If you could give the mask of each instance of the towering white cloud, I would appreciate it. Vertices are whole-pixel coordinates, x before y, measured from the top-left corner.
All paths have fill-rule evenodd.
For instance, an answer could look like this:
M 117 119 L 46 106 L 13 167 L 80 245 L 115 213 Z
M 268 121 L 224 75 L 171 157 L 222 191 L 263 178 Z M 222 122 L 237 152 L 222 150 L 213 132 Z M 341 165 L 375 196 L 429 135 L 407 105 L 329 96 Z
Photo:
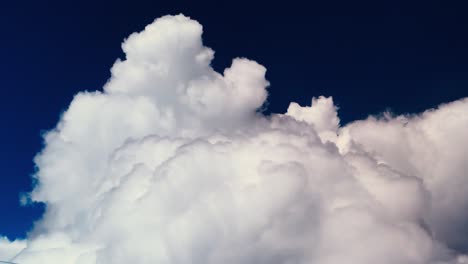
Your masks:
M 55 129 L 45 135 L 45 148 L 36 158 L 38 183 L 31 195 L 31 200 L 46 203 L 46 212 L 26 241 L 16 246 L 5 240 L 0 240 L 7 250 L 0 256 L 21 264 L 62 263 L 90 264 L 149 263 L 240 264 L 341 263 L 382 264 L 445 264 L 468 263 L 464 251 L 468 250 L 468 241 L 463 234 L 468 219 L 467 164 L 468 100 L 461 100 L 418 115 L 367 119 L 341 127 L 332 98 L 313 98 L 310 108 L 291 103 L 287 113 L 264 116 L 257 112 L 267 98 L 265 67 L 246 59 L 237 59 L 220 75 L 209 66 L 215 52 L 202 45 L 200 24 L 181 15 L 159 18 L 139 33 L 132 34 L 124 43 L 125 60 L 116 62 L 112 68 L 112 76 L 101 92 L 85 92 L 77 94 Z

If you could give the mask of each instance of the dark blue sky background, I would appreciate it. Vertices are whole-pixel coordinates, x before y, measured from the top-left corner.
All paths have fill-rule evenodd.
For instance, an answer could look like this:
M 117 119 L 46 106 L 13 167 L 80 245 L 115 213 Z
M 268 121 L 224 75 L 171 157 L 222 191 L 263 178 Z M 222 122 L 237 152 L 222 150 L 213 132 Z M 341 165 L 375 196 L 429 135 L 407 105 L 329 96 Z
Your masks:
M 41 132 L 53 127 L 75 93 L 81 90 L 99 90 L 110 75 L 109 70 L 115 59 L 123 55 L 120 48 L 121 41 L 132 32 L 139 31 L 161 15 L 183 13 L 199 21 L 204 27 L 204 43 L 216 51 L 214 65 L 218 71 L 229 65 L 233 57 L 242 56 L 255 60 L 267 67 L 267 78 L 271 82 L 268 112 L 284 112 L 291 100 L 308 105 L 312 96 L 326 95 L 333 96 L 340 109 L 340 116 L 343 122 L 364 118 L 369 114 L 377 114 L 390 108 L 395 113 L 418 112 L 468 95 L 468 4 L 463 1 L 379 1 L 359 2 L 346 0 L 340 1 L 283 1 L 279 3 L 254 1 L 244 2 L 236 1 L 214 2 L 186 1 L 30 1 L 3 1 L 0 5 L 0 88 L 1 147 L 0 156 L 0 234 L 13 238 L 23 237 L 44 209 L 39 206 L 20 207 L 19 193 L 31 190 L 31 175 L 34 171 L 33 157 L 41 148 Z

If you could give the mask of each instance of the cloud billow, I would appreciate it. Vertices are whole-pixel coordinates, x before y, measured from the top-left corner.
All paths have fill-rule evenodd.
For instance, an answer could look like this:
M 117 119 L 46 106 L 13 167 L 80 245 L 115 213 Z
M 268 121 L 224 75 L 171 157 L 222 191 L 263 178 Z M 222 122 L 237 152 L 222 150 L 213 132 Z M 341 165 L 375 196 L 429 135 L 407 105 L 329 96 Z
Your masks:
M 122 45 L 126 58 L 115 63 L 111 70 L 112 75 L 102 92 L 84 92 L 77 94 L 55 128 L 45 135 L 45 148 L 36 157 L 37 185 L 31 194 L 31 200 L 47 204 L 47 211 L 26 240 L 11 242 L 0 238 L 0 257 L 22 264 L 59 263 L 94 264 L 144 263 L 197 264 L 293 264 L 317 263 L 324 264 L 360 263 L 365 264 L 445 264 L 468 263 L 468 241 L 462 232 L 466 229 L 468 202 L 468 157 L 466 132 L 468 128 L 468 99 L 463 99 L 414 116 L 370 118 L 341 127 L 332 98 L 313 98 L 310 108 L 291 103 L 286 114 L 263 115 L 257 111 L 265 102 L 269 83 L 265 78 L 266 69 L 256 62 L 243 58 L 234 59 L 232 65 L 221 74 L 209 66 L 215 52 L 202 44 L 202 25 L 182 15 L 160 17 L 141 32 L 131 34 Z

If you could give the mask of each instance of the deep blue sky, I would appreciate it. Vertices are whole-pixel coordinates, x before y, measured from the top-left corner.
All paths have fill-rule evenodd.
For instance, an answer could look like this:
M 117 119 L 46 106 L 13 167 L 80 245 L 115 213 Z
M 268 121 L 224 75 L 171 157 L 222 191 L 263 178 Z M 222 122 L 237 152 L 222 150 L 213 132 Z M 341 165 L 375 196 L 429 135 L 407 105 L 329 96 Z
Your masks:
M 468 4 L 463 1 L 379 1 L 359 2 L 346 0 L 340 1 L 281 1 L 277 5 L 271 1 L 232 1 L 205 3 L 198 1 L 32 1 L 3 1 L 0 5 L 0 88 L 1 148 L 0 159 L 0 233 L 11 238 L 24 236 L 41 213 L 41 206 L 20 207 L 19 193 L 31 190 L 31 175 L 34 171 L 33 157 L 41 148 L 41 132 L 53 127 L 75 93 L 81 90 L 99 90 L 110 75 L 109 70 L 115 59 L 122 56 L 120 45 L 123 39 L 134 31 L 139 31 L 161 15 L 183 13 L 199 21 L 204 27 L 204 43 L 216 51 L 214 67 L 220 70 L 229 65 L 233 57 L 242 56 L 255 60 L 267 67 L 267 78 L 271 82 L 268 112 L 284 112 L 291 100 L 308 105 L 312 96 L 331 95 L 340 107 L 340 116 L 345 123 L 390 109 L 396 113 L 418 112 L 468 95 Z

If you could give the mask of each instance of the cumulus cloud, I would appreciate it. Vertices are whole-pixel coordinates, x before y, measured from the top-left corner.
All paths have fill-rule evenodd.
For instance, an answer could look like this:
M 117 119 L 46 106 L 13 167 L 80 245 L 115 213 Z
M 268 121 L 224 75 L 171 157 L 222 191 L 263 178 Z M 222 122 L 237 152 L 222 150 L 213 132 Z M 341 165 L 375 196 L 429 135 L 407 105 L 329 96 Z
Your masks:
M 182 15 L 158 18 L 141 32 L 130 35 L 122 45 L 126 58 L 116 61 L 111 71 L 112 75 L 102 92 L 84 92 L 77 94 L 55 128 L 45 135 L 45 147 L 36 157 L 38 183 L 31 195 L 32 201 L 46 203 L 47 210 L 25 242 L 0 241 L 2 257 L 21 264 L 60 263 L 92 264 L 147 263 L 194 263 L 271 264 L 310 263 L 333 264 L 352 263 L 371 264 L 446 264 L 467 263 L 468 240 L 464 235 L 468 218 L 468 190 L 466 136 L 468 129 L 468 99 L 460 100 L 417 115 L 379 118 L 372 117 L 341 126 L 332 98 L 313 98 L 310 108 L 292 103 L 285 114 L 263 115 L 257 111 L 267 99 L 265 68 L 257 63 L 243 58 L 234 59 L 232 65 L 221 74 L 209 66 L 215 52 L 202 44 L 202 25 Z

